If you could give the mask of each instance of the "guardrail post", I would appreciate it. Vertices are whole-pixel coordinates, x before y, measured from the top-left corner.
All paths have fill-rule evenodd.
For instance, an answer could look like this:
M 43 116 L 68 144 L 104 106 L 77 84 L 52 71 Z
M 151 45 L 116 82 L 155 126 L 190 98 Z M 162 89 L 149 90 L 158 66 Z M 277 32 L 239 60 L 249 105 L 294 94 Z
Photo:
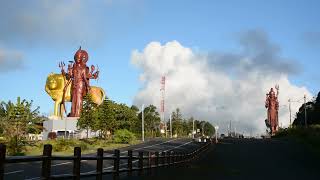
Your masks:
M 174 152 L 172 151 L 170 151 L 170 165 L 172 166 L 174 162 Z
M 114 163 L 114 168 L 113 179 L 117 179 L 119 178 L 120 158 L 120 150 L 116 149 L 114 151 L 114 158 L 115 156 Z
M 80 174 L 81 158 L 81 148 L 79 147 L 75 147 L 74 150 L 74 157 L 75 159 L 73 161 L 73 179 L 76 180 L 80 180 Z
M 42 174 L 41 172 L 42 179 L 50 179 L 51 173 L 51 163 L 52 149 L 52 145 L 50 144 L 45 144 L 44 147 L 43 151 L 42 170 Z
M 97 173 L 96 178 L 98 180 L 102 180 L 103 164 L 103 156 L 104 152 L 102 148 L 98 148 L 100 149 L 97 149 L 97 158 L 96 173 Z
M 166 152 L 166 155 L 167 159 L 166 157 L 167 162 L 167 166 L 169 166 L 171 162 L 170 163 L 171 159 L 171 154 L 170 156 L 171 153 L 170 152 Z
M 161 154 L 161 165 L 164 166 L 165 166 L 166 160 L 166 154 L 167 153 L 163 152 Z
M 132 176 L 132 161 L 133 157 L 132 150 L 128 150 L 128 163 L 127 161 L 128 167 L 128 176 Z
M 2 144 L 0 144 L 0 180 L 3 180 L 4 178 L 4 167 L 6 155 L 6 145 Z
M 148 168 L 151 169 L 152 165 L 152 153 L 150 152 L 148 152 Z
M 155 152 L 155 166 L 158 167 L 159 165 L 159 152 Z
M 143 171 L 143 152 L 139 152 L 139 158 L 138 165 L 139 171 L 139 175 L 142 175 Z
M 172 166 L 176 165 L 175 164 L 177 159 L 177 153 L 176 152 L 172 152 L 172 159 L 173 157 L 172 163 L 173 161 Z

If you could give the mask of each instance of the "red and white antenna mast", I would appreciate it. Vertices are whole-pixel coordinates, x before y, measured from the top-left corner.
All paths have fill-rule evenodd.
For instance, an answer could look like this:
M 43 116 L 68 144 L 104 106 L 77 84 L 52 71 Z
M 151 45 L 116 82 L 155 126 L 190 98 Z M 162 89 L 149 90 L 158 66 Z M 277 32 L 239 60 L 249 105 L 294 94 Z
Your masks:
M 160 81 L 161 86 L 160 91 L 161 95 L 160 104 L 160 109 L 161 119 L 164 124 L 164 130 L 167 138 L 167 128 L 165 120 L 165 78 L 166 80 L 165 76 L 162 76 L 161 79 L 161 83 Z

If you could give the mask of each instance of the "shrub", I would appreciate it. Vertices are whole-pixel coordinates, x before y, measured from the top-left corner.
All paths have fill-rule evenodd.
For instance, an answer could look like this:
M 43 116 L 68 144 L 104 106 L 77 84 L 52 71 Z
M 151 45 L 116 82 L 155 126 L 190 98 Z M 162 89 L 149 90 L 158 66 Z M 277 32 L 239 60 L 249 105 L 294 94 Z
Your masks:
M 119 143 L 128 143 L 132 142 L 135 138 L 134 134 L 126 129 L 120 129 L 122 130 L 117 130 L 114 135 L 114 142 Z
M 48 136 L 49 137 L 47 138 L 52 140 L 57 138 L 57 136 L 56 132 L 49 132 Z
M 25 138 L 18 139 L 18 137 L 16 136 L 12 138 L 9 138 L 8 143 L 7 141 L 7 146 L 8 154 L 11 155 L 15 156 L 24 155 L 24 153 L 25 147 L 27 143 Z

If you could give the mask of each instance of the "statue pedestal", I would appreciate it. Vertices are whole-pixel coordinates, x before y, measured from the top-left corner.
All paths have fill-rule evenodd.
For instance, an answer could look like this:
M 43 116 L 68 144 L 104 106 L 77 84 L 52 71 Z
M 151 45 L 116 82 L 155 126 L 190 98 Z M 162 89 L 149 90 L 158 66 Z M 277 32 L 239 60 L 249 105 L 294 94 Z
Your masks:
M 86 138 L 87 135 L 86 130 L 81 130 L 77 128 L 78 117 L 66 117 L 62 118 L 53 116 L 48 118 L 49 120 L 44 121 L 43 124 L 44 129 L 42 133 L 42 140 L 46 140 L 48 139 L 48 135 L 50 132 L 54 132 L 57 134 L 57 138 L 78 138 L 76 139 Z M 91 137 L 95 137 L 97 133 L 89 131 L 89 138 Z

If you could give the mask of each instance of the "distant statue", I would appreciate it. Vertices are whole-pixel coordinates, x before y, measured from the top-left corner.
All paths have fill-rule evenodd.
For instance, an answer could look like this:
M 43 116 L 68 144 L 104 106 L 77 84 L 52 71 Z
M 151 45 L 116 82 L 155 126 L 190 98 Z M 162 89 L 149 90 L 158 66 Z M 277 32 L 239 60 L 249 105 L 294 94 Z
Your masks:
M 266 94 L 266 97 L 265 106 L 267 109 L 267 115 L 266 124 L 269 129 L 270 127 L 270 134 L 273 135 L 278 131 L 278 116 L 279 104 L 278 99 L 279 91 L 279 87 L 280 86 L 276 85 L 277 95 L 274 91 L 273 88 L 271 88 L 269 93 Z
M 54 114 L 52 114 L 56 117 L 63 117 L 65 110 L 64 102 L 71 102 L 71 92 L 72 82 L 67 85 L 68 81 L 65 75 L 52 73 L 48 75 L 46 82 L 45 89 L 48 94 L 54 101 Z M 90 86 L 90 94 L 92 99 L 95 104 L 100 105 L 103 101 L 106 95 L 103 89 L 99 87 L 94 86 Z
M 60 61 L 59 66 L 61 69 L 61 74 L 56 74 L 52 73 L 48 75 L 46 82 L 45 89 L 49 96 L 53 99 L 55 103 L 54 108 L 54 116 L 59 118 L 63 117 L 64 112 L 66 112 L 65 107 L 65 102 L 71 102 L 71 111 L 69 115 L 71 117 L 79 117 L 81 112 L 83 101 L 83 97 L 88 93 L 90 94 L 92 101 L 98 105 L 102 103 L 106 95 L 103 89 L 99 87 L 90 86 L 89 81 L 91 79 L 97 79 L 99 76 L 99 69 L 95 70 L 95 66 L 91 65 L 90 69 L 86 64 L 88 60 L 88 52 L 81 50 L 81 46 L 74 56 L 74 61 L 69 61 L 67 72 L 64 71 L 65 63 Z

